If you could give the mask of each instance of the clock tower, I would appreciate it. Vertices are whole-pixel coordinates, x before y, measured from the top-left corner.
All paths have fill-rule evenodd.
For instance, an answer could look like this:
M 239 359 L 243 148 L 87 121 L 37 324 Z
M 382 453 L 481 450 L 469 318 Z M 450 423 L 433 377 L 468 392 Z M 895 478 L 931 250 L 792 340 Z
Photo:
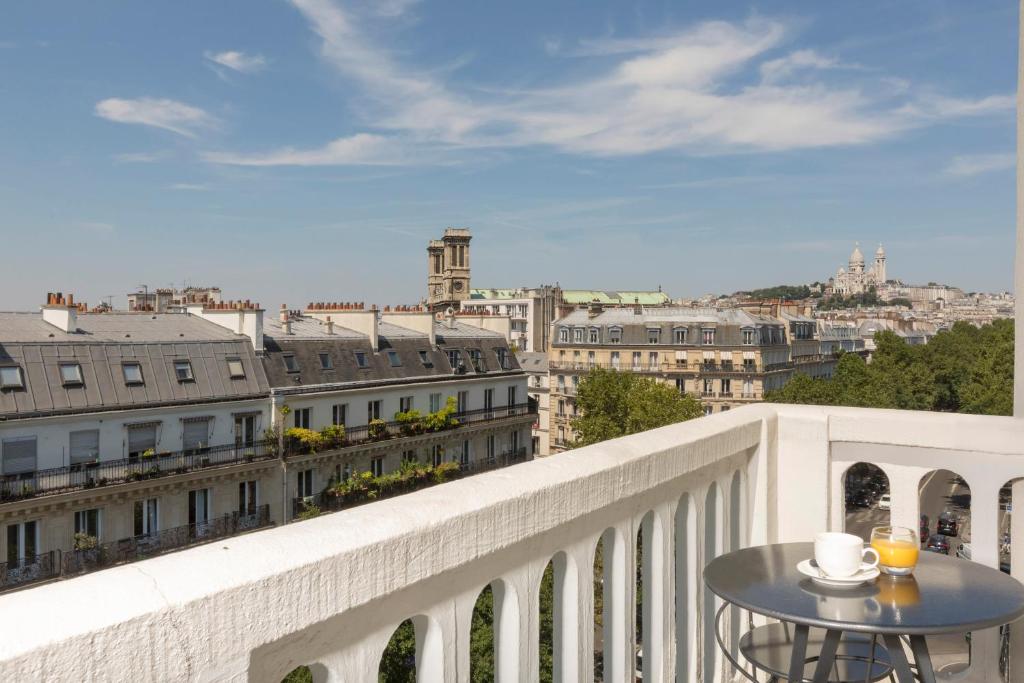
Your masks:
M 427 300 L 431 311 L 443 311 L 450 307 L 458 310 L 460 302 L 470 298 L 470 275 L 469 246 L 471 235 L 469 229 L 448 228 L 445 232 L 441 240 L 431 240 L 428 245 L 428 293 Z

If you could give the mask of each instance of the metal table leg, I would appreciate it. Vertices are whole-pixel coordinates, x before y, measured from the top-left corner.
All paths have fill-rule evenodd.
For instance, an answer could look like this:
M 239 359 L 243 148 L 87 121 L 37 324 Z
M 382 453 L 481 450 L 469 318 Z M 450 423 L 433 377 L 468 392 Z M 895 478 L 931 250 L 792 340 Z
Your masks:
M 889 652 L 890 660 L 899 683 L 915 683 L 915 679 L 905 654 L 902 642 L 898 635 L 887 634 L 882 637 Z
M 917 635 L 910 637 L 911 648 L 916 662 L 919 676 L 922 683 L 935 683 L 936 680 L 925 637 Z
M 829 629 L 826 633 L 825 639 L 821 648 L 818 661 L 814 672 L 813 683 L 827 683 L 829 674 L 835 664 L 837 651 L 843 632 Z M 790 679 L 792 680 L 801 680 L 803 679 Z
M 806 650 L 809 632 L 809 626 L 801 624 L 796 624 L 795 626 L 789 673 L 789 681 L 802 681 L 806 659 Z

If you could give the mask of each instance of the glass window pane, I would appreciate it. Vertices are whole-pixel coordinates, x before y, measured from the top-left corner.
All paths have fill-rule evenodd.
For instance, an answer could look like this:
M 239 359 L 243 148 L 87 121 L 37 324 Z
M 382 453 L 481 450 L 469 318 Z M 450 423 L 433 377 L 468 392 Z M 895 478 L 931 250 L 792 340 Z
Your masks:
M 141 367 L 138 363 L 124 363 L 122 367 L 124 379 L 127 384 L 139 384 L 143 383 Z
M 4 367 L 0 367 L 0 387 L 7 388 L 19 388 L 23 386 L 21 368 L 17 366 L 8 366 Z

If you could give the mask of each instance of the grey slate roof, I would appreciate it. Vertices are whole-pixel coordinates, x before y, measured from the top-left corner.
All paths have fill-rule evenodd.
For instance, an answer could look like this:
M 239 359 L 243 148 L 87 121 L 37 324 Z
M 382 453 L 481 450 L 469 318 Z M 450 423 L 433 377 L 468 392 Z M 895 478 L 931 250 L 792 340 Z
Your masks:
M 520 352 L 517 356 L 520 366 L 527 372 L 544 373 L 548 372 L 549 366 L 547 353 L 543 352 Z
M 78 315 L 78 333 L 65 333 L 43 321 L 39 313 L 0 313 L 0 365 L 20 365 L 26 388 L 0 390 L 0 419 L 55 414 L 115 410 L 264 397 L 270 391 L 262 366 L 258 362 L 249 339 L 194 316 L 183 314 L 119 313 Z M 75 361 L 81 366 L 82 385 L 66 386 L 62 383 L 59 365 Z M 140 363 L 143 377 L 142 385 L 126 385 L 121 364 L 127 361 Z M 177 382 L 173 365 L 174 360 L 189 360 L 195 380 L 188 382 Z M 227 364 L 229 357 L 241 360 L 246 377 L 232 380 Z

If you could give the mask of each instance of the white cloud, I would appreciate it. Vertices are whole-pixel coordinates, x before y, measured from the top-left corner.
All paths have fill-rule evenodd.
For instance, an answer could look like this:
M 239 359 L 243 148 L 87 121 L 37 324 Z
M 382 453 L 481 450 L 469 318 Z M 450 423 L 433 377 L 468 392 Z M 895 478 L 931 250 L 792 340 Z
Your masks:
M 267 65 L 267 60 L 261 55 L 250 55 L 240 51 L 226 51 L 215 53 L 207 51 L 203 54 L 206 59 L 214 63 L 231 69 L 238 72 L 248 74 L 257 72 L 263 69 Z
M 81 228 L 95 233 L 101 235 L 109 235 L 115 232 L 116 228 L 113 224 L 105 222 L 89 221 L 79 221 L 76 225 Z
M 196 130 L 214 125 L 217 120 L 202 109 L 169 99 L 145 98 L 132 99 L 110 98 L 98 102 L 95 107 L 95 115 L 114 122 L 145 125 L 164 129 L 191 138 L 196 137 Z
M 413 6 L 417 4 L 421 0 L 376 0 L 373 4 L 375 10 L 378 15 L 386 17 L 397 17 L 403 15 Z
M 169 186 L 169 189 L 181 191 L 209 191 L 210 187 L 204 184 L 184 183 L 174 183 Z
M 1001 112 L 1012 97 L 997 95 L 975 100 L 921 94 L 911 85 L 901 94 L 879 76 L 863 83 L 838 85 L 823 80 L 826 71 L 858 68 L 808 50 L 797 50 L 782 57 L 766 58 L 782 47 L 791 30 L 782 22 L 756 17 L 744 22 L 707 21 L 671 35 L 588 41 L 571 54 L 580 59 L 595 57 L 590 76 L 543 89 L 457 89 L 444 71 L 403 65 L 394 52 L 375 42 L 356 16 L 331 0 L 290 0 L 320 39 L 320 57 L 359 89 L 360 114 L 379 131 L 336 140 L 320 148 L 308 150 L 285 149 L 262 155 L 208 154 L 208 160 L 252 165 L 379 163 L 381 148 L 388 163 L 421 163 L 438 157 L 421 153 L 425 145 L 447 149 L 449 154 L 481 149 L 544 146 L 575 154 L 617 156 L 665 151 L 698 154 L 774 151 L 870 143 L 944 119 Z M 791 82 L 798 71 L 807 77 Z
M 165 159 L 169 157 L 169 153 L 165 151 L 158 151 L 156 152 L 144 152 L 122 153 L 114 155 L 115 160 L 122 163 L 153 163 Z
M 244 155 L 219 152 L 207 152 L 202 155 L 205 161 L 218 164 L 246 166 L 316 166 L 339 165 L 395 165 L 405 163 L 398 145 L 393 141 L 381 136 L 369 134 L 359 134 L 349 137 L 336 139 L 322 148 L 305 150 L 289 147 L 276 150 L 270 152 Z
M 944 171 L 948 174 L 956 176 L 973 176 L 988 172 L 1010 169 L 1016 167 L 1016 155 L 1012 153 L 994 153 L 990 154 L 963 155 L 954 157 Z

